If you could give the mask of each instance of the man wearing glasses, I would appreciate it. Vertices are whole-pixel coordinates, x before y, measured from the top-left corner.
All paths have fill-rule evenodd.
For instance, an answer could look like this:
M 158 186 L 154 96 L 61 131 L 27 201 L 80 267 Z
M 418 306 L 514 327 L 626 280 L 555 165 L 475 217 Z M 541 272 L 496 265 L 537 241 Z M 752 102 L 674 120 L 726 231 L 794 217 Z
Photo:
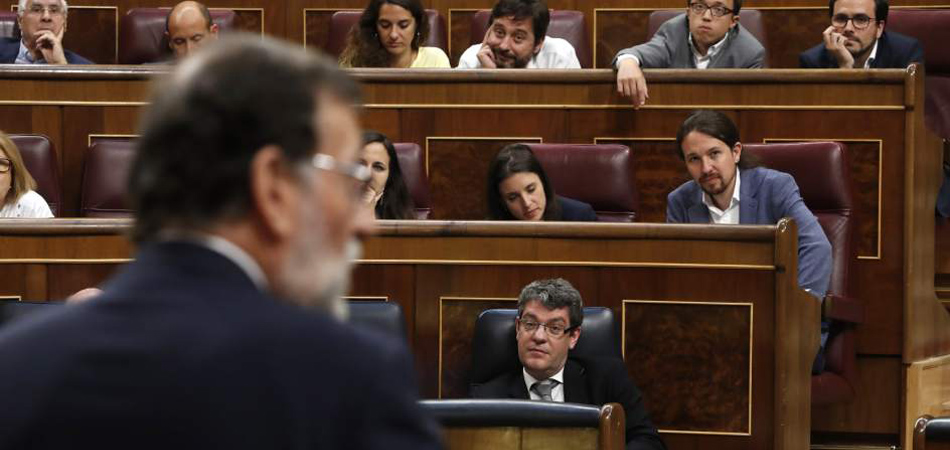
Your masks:
M 832 24 L 823 31 L 823 42 L 800 54 L 800 68 L 864 68 L 904 68 L 913 63 L 923 64 L 924 56 L 922 48 L 916 39 L 893 32 L 884 32 L 889 7 L 888 0 L 830 0 L 829 9 Z
M 739 22 L 742 0 L 689 0 L 685 14 L 673 18 L 664 23 L 648 42 L 622 50 L 616 55 L 612 64 L 617 68 L 617 90 L 620 95 L 632 98 L 635 106 L 643 105 L 649 97 L 642 68 L 759 68 L 764 66 L 765 49 Z
M 523 370 L 501 375 L 486 383 L 472 387 L 472 396 L 476 398 L 508 398 L 601 405 L 613 402 L 622 404 L 626 415 L 627 450 L 657 450 L 665 448 L 643 405 L 639 391 L 630 379 L 621 359 L 568 357 L 568 351 L 574 348 L 580 337 L 583 318 L 583 306 L 580 294 L 568 281 L 561 279 L 536 280 L 526 286 L 519 296 L 516 335 L 519 358 L 523 366 Z
M 0 38 L 0 64 L 93 64 L 89 60 L 64 48 L 62 42 L 66 29 L 68 6 L 65 0 L 19 0 L 17 10 L 17 23 L 20 30 L 21 38 Z
M 0 330 L 0 412 L 0 448 L 271 449 L 275 448 L 432 450 L 440 448 L 436 427 L 419 410 L 411 360 L 403 342 L 359 331 L 345 324 L 346 303 L 339 297 L 346 292 L 351 264 L 358 253 L 359 239 L 371 231 L 372 213 L 359 198 L 370 171 L 356 162 L 361 144 L 356 108 L 357 86 L 330 61 L 277 40 L 249 35 L 223 38 L 182 62 L 153 95 L 143 119 L 136 157 L 129 175 L 129 193 L 136 216 L 130 233 L 138 245 L 135 259 L 104 285 L 102 294 L 92 300 L 60 308 L 47 315 L 18 322 Z

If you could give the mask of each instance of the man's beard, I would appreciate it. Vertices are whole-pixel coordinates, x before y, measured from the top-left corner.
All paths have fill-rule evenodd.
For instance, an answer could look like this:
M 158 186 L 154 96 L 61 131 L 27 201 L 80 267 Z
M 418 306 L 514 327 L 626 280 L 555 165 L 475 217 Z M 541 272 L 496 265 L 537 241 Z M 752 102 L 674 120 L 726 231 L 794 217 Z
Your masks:
M 533 56 L 533 54 L 529 54 L 528 58 L 519 59 L 513 52 L 500 50 L 496 48 L 492 48 L 496 63 L 497 68 L 526 68 L 528 64 Z
M 309 207 L 301 213 L 303 231 L 291 246 L 290 253 L 283 262 L 280 274 L 282 293 L 286 299 L 305 308 L 325 312 L 341 321 L 347 321 L 349 312 L 347 302 L 342 298 L 349 290 L 352 265 L 361 255 L 361 243 L 353 237 L 345 245 L 343 252 L 337 253 L 328 251 L 324 231 L 326 227 L 325 223 L 316 217 L 316 211 Z

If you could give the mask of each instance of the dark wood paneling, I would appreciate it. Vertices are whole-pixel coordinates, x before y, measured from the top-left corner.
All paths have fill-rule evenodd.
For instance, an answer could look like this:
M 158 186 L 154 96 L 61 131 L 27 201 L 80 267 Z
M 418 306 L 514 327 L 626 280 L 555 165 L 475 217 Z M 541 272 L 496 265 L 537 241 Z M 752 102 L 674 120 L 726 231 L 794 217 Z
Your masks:
M 596 57 L 594 63 L 594 68 L 609 68 L 613 58 L 620 50 L 646 41 L 649 11 L 629 10 L 594 10 L 595 24 L 594 36 Z
M 67 31 L 64 36 L 63 44 L 65 48 L 75 52 L 98 64 L 116 64 L 117 58 L 118 7 L 99 7 L 71 5 L 69 9 Z
M 636 381 L 650 404 L 651 417 L 658 428 L 667 430 L 733 433 L 751 433 L 751 377 L 752 305 L 686 304 L 673 301 L 658 303 L 643 303 L 633 300 L 624 303 L 624 318 L 626 351 L 624 355 L 630 372 L 637 375 Z M 702 371 L 692 370 L 698 366 L 704 367 Z
M 629 146 L 632 151 L 636 181 L 636 186 L 640 196 L 640 209 L 637 215 L 637 222 L 665 222 L 667 195 L 680 185 L 690 179 L 682 160 L 676 156 L 676 146 L 674 140 L 639 140 L 598 140 L 597 143 L 618 143 Z
M 902 368 L 899 357 L 868 357 L 858 359 L 856 391 L 855 400 L 850 404 L 812 408 L 812 430 L 816 432 L 853 432 L 859 430 L 865 433 L 896 434 L 900 432 L 901 412 L 901 386 Z
M 515 308 L 517 304 L 517 292 L 513 297 L 508 299 L 448 298 L 440 299 L 439 311 L 440 317 L 440 388 L 439 397 L 448 399 L 455 398 L 467 398 L 469 394 L 469 376 L 471 369 L 472 342 L 475 322 L 479 314 L 486 310 L 496 308 Z
M 450 15 L 447 19 L 450 25 L 449 32 L 449 56 L 453 67 L 457 66 L 462 53 L 471 45 L 472 38 L 471 33 L 471 21 L 476 11 L 470 10 L 455 9 L 450 11 Z
M 99 286 L 119 269 L 120 264 L 111 263 L 109 264 L 91 264 L 85 265 L 63 264 L 49 264 L 48 269 L 48 296 L 43 300 L 62 300 L 84 288 Z
M 485 189 L 489 164 L 500 149 L 507 144 L 518 142 L 537 142 L 541 139 L 497 139 L 487 138 L 467 139 L 463 138 L 453 139 L 429 138 L 426 145 L 426 154 L 434 219 L 479 220 L 487 218 L 488 214 L 485 197 Z
M 799 67 L 799 54 L 822 41 L 822 33 L 830 24 L 827 5 L 812 9 L 768 9 L 762 10 L 763 25 L 766 31 L 767 42 L 763 43 L 768 52 L 769 66 L 776 68 L 794 68 Z

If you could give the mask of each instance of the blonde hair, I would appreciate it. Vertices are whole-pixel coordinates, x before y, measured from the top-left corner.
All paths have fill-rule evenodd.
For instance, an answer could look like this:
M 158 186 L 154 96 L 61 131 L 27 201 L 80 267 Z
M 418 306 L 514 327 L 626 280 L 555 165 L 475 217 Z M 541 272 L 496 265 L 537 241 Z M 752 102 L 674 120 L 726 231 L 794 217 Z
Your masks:
M 0 130 L 0 148 L 6 156 L 11 161 L 10 175 L 11 173 L 11 186 L 6 197 L 0 204 L 0 206 L 11 204 L 19 200 L 20 197 L 30 191 L 36 189 L 36 182 L 26 168 L 22 157 L 19 150 L 6 133 Z

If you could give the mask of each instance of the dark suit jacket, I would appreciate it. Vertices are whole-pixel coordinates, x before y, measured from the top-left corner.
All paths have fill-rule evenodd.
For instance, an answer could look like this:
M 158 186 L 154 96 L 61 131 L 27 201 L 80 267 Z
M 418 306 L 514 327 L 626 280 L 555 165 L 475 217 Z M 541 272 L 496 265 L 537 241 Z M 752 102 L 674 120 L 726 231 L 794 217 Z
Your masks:
M 894 32 L 885 31 L 878 40 L 878 47 L 876 56 L 872 63 L 870 68 L 905 68 L 913 62 L 924 64 L 924 55 L 922 47 L 916 39 Z M 800 68 L 838 68 L 838 64 L 833 55 L 824 48 L 824 42 L 800 54 Z
M 58 308 L 51 313 L 30 316 L 0 331 L 0 448 L 52 448 L 337 449 L 434 449 L 439 447 L 435 426 L 420 414 L 409 355 L 399 341 L 355 330 L 324 315 L 305 311 L 260 292 L 240 268 L 224 257 L 201 246 L 182 242 L 147 245 L 105 288 L 105 294 L 86 303 Z
M 625 366 L 620 358 L 585 358 L 572 356 L 566 362 L 564 374 L 564 394 L 566 402 L 588 404 L 601 406 L 607 403 L 616 402 L 623 406 L 626 417 L 626 428 L 627 450 L 635 450 L 666 449 L 644 407 L 639 390 L 630 379 Z M 491 399 L 530 399 L 525 383 L 522 370 L 518 370 L 501 375 L 484 384 L 472 386 L 472 398 Z
M 17 56 L 19 52 L 20 40 L 15 38 L 0 38 L 0 64 L 14 64 Z M 69 64 L 94 64 L 93 62 L 73 52 L 64 49 L 64 54 Z
M 560 196 L 556 196 L 558 202 L 561 209 L 561 220 L 566 221 L 590 221 L 595 222 L 599 220 L 592 206 L 584 202 Z
M 816 218 L 806 206 L 799 193 L 798 187 L 791 175 L 762 167 L 741 170 L 740 197 L 740 224 L 774 224 L 784 217 L 792 217 L 798 226 L 798 282 L 800 287 L 811 290 L 816 297 L 823 298 L 829 286 L 832 264 L 831 245 Z M 702 201 L 702 189 L 695 181 L 688 181 L 668 195 L 666 222 L 681 223 L 710 223 L 709 209 Z

